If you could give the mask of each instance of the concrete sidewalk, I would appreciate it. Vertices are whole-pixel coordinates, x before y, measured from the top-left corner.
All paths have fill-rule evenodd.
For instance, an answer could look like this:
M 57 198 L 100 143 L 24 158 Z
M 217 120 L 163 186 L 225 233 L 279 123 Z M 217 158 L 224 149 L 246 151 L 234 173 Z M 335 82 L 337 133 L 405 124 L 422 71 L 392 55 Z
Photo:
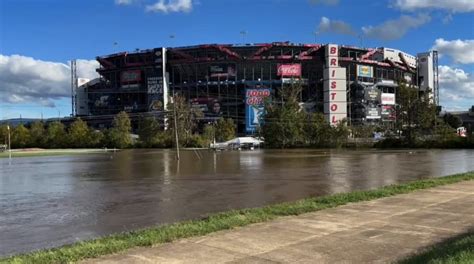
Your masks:
M 468 181 L 366 202 L 356 203 L 297 216 L 282 217 L 272 221 L 214 233 L 203 237 L 192 238 L 146 248 L 136 248 L 117 254 L 89 260 L 84 263 L 237 263 L 384 263 L 396 261 L 431 245 L 474 228 L 474 181 Z

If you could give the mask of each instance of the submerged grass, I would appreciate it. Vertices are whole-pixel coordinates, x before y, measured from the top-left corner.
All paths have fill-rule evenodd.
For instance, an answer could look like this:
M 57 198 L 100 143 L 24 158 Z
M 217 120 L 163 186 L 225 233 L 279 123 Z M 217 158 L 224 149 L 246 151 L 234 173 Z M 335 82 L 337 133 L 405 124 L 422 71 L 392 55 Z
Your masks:
M 415 264 L 419 263 L 438 264 L 444 263 L 469 264 L 474 263 L 474 229 L 466 233 L 447 240 L 435 245 L 420 253 L 401 261 L 400 264 Z
M 85 150 L 77 149 L 79 150 L 74 149 L 70 149 L 68 150 L 51 150 L 29 151 L 12 151 L 11 156 L 12 158 L 29 157 L 55 156 L 62 156 L 77 155 L 88 154 L 104 153 L 108 152 L 102 149 L 91 149 Z M 9 154 L 6 150 L 5 152 L 0 152 L 0 158 L 9 158 Z M 112 150 L 108 150 L 109 152 Z
M 136 246 L 146 246 L 173 241 L 182 238 L 205 235 L 213 232 L 270 220 L 280 216 L 298 215 L 304 213 L 335 207 L 349 203 L 371 200 L 438 186 L 469 180 L 474 180 L 474 171 L 450 176 L 421 180 L 403 184 L 387 186 L 372 190 L 336 194 L 328 196 L 309 198 L 293 202 L 282 203 L 263 207 L 229 211 L 210 215 L 204 219 L 187 221 L 112 235 L 92 240 L 80 242 L 71 245 L 14 256 L 8 258 L 0 259 L 0 263 L 64 263 L 77 261 L 82 259 L 91 258 L 122 251 Z

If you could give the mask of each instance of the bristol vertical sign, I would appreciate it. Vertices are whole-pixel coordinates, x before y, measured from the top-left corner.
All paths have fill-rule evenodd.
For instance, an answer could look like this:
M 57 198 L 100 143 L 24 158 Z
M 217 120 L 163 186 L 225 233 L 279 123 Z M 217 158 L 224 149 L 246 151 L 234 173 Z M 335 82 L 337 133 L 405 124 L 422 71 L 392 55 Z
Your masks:
M 339 67 L 338 58 L 339 60 L 338 51 L 338 45 L 328 44 L 326 47 L 326 66 L 324 69 L 324 111 L 326 119 L 331 125 L 335 125 L 347 117 L 347 100 L 346 69 L 343 67 Z

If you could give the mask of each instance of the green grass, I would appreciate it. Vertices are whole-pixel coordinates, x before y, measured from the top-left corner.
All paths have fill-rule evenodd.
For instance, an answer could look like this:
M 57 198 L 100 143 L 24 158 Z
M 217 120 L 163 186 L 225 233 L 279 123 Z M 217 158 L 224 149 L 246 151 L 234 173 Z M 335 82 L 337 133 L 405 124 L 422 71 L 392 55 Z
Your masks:
M 19 255 L 8 258 L 0 259 L 0 263 L 66 263 L 113 253 L 119 252 L 129 248 L 140 246 L 146 246 L 173 241 L 182 238 L 205 235 L 213 232 L 270 220 L 280 216 L 297 215 L 304 213 L 335 207 L 349 203 L 371 200 L 438 186 L 469 180 L 474 180 L 474 171 L 445 177 L 420 180 L 404 184 L 388 186 L 372 190 L 344 193 L 321 197 L 309 198 L 297 201 L 271 205 L 259 208 L 236 210 L 221 213 L 213 214 L 203 219 L 187 221 L 112 235 L 88 241 L 81 242 L 53 249 L 37 251 L 27 254 Z
M 455 237 L 433 246 L 424 251 L 420 253 L 410 257 L 400 262 L 402 264 L 414 264 L 418 263 L 439 264 L 443 263 L 454 264 L 454 263 L 459 264 L 470 264 L 474 263 L 474 230 L 470 230 L 470 231 L 464 234 Z

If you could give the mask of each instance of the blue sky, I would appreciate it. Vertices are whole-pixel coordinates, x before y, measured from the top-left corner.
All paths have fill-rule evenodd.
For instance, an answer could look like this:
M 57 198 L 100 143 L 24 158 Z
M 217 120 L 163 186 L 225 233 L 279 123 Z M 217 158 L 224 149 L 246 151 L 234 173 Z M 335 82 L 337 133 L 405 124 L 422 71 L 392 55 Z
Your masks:
M 474 103 L 474 1 L 466 0 L 373 0 L 220 0 L 85 0 L 81 1 L 45 0 L 1 0 L 0 8 L 0 118 L 29 117 L 53 117 L 70 114 L 69 84 L 67 63 L 71 58 L 81 59 L 79 71 L 85 77 L 94 74 L 94 57 L 115 52 L 164 46 L 179 46 L 206 43 L 251 43 L 281 41 L 329 43 L 361 45 L 368 47 L 392 47 L 414 54 L 436 48 L 441 52 L 441 103 L 450 110 L 465 110 Z M 241 31 L 247 32 L 243 37 Z

